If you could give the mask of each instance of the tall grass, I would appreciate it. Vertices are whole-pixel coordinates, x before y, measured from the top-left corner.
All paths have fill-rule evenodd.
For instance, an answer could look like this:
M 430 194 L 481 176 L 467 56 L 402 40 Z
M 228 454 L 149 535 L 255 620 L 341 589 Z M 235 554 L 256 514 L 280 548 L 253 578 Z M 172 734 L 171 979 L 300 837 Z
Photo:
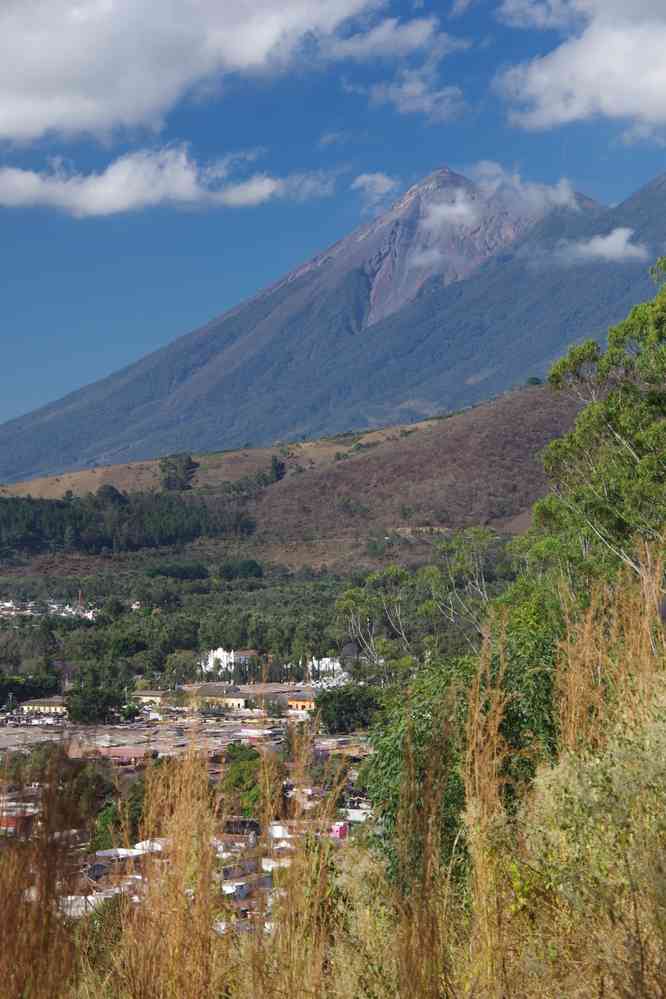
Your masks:
M 57 999 L 70 995 L 76 979 L 77 957 L 74 937 L 58 909 L 58 898 L 66 893 L 74 873 L 69 862 L 70 847 L 66 832 L 79 824 L 78 803 L 59 788 L 60 758 L 53 753 L 43 776 L 42 818 L 30 839 L 19 838 L 11 843 L 0 842 L 0 993 L 4 999 Z
M 664 641 L 657 613 L 661 567 L 655 564 L 640 582 L 626 580 L 593 592 L 583 613 L 566 603 L 567 627 L 554 674 L 554 711 L 559 723 L 561 753 L 556 763 L 542 763 L 532 784 L 507 809 L 508 748 L 501 733 L 508 704 L 501 653 L 488 642 L 480 655 L 478 672 L 466 696 L 466 725 L 457 727 L 458 710 L 446 701 L 434 710 L 430 764 L 424 777 L 408 744 L 396 831 L 394 868 L 391 873 L 363 837 L 339 850 L 324 836 L 306 836 L 295 843 L 290 867 L 279 869 L 272 906 L 257 909 L 252 932 L 238 933 L 216 876 L 217 861 L 212 843 L 231 804 L 210 788 L 205 763 L 195 755 L 148 772 L 142 837 L 169 840 L 169 862 L 153 855 L 134 902 L 127 897 L 73 929 L 57 916 L 54 900 L 64 873 L 65 854 L 47 830 L 34 841 L 1 850 L 0 973 L 9 999 L 224 999 L 562 999 L 620 999 L 666 995 L 666 715 L 664 711 Z M 448 773 L 462 766 L 466 805 L 452 860 L 443 861 L 441 817 Z M 279 815 L 300 822 L 299 808 L 284 803 L 275 764 L 267 757 L 262 774 L 264 822 Z M 336 788 L 315 820 L 324 831 L 336 815 Z M 310 742 L 305 737 L 297 752 L 296 781 L 305 780 Z M 25 885 L 35 882 L 40 902 L 25 901 Z

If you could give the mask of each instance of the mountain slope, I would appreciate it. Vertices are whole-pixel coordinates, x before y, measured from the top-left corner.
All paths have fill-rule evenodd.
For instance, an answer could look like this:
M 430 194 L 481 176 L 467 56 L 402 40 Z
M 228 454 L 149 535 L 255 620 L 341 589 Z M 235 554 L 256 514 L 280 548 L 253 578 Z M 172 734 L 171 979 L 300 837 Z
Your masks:
M 351 556 L 355 565 L 362 563 L 369 539 L 403 538 L 400 558 L 421 560 L 434 531 L 483 523 L 510 530 L 526 527 L 530 506 L 547 488 L 540 457 L 544 445 L 570 428 L 579 405 L 571 397 L 540 387 L 522 389 L 450 417 L 302 442 L 279 449 L 287 470 L 283 479 L 269 486 L 249 508 L 257 526 L 256 534 L 239 542 L 205 540 L 197 543 L 191 553 L 219 559 L 234 546 L 263 560 L 291 566 L 328 564 L 347 572 Z M 0 495 L 60 498 L 69 490 L 80 496 L 109 484 L 126 491 L 160 488 L 157 460 L 86 470 L 0 487 Z M 268 468 L 275 449 L 243 449 L 239 451 L 199 455 L 200 466 L 193 480 L 194 493 L 215 494 L 227 483 Z M 83 575 L 110 569 L 108 558 L 60 553 L 38 556 L 13 570 L 27 575 L 45 573 Z M 132 562 L 132 556 L 113 556 L 114 570 Z
M 569 344 L 586 335 L 599 335 L 651 290 L 644 261 L 602 262 L 566 267 L 558 256 L 561 246 L 628 226 L 651 247 L 662 245 L 666 234 L 666 203 L 663 178 L 610 211 L 565 191 L 549 202 L 518 197 L 512 189 L 479 186 L 444 169 L 412 188 L 388 213 L 355 232 L 254 299 L 118 373 L 0 428 L 0 480 L 8 481 L 65 469 L 148 457 L 172 451 L 214 449 L 336 432 L 355 427 L 417 419 L 475 402 L 542 371 Z

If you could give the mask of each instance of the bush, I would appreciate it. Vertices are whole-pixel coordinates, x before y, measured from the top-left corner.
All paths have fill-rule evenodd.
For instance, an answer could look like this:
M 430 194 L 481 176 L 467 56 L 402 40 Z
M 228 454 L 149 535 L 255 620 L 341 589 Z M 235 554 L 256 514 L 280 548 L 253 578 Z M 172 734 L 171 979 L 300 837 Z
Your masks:
M 220 568 L 220 576 L 227 581 L 238 579 L 259 578 L 263 578 L 263 569 L 262 564 L 253 559 L 246 559 L 242 560 L 229 560 L 224 562 Z
M 322 723 L 328 732 L 332 734 L 348 733 L 360 729 L 368 729 L 380 707 L 380 702 L 377 692 L 369 687 L 350 685 L 323 691 L 317 694 L 315 702 L 316 710 L 320 715 Z
M 197 562 L 162 562 L 157 565 L 150 567 L 146 570 L 146 575 L 151 578 L 163 577 L 181 580 L 203 580 L 209 578 L 209 572 L 207 567 L 203 563 Z

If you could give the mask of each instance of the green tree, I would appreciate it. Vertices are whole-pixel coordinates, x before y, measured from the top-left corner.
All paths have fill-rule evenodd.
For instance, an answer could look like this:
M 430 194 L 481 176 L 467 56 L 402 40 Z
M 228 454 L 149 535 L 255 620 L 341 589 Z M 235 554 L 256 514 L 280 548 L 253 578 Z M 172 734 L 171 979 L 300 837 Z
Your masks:
M 436 564 L 425 568 L 419 573 L 418 583 L 427 596 L 419 611 L 441 626 L 444 622 L 453 627 L 464 639 L 473 650 L 477 650 L 484 631 L 483 627 L 488 607 L 492 599 L 513 574 L 505 553 L 506 541 L 488 528 L 475 527 L 457 533 L 439 543 L 435 548 L 439 556 Z
M 381 683 L 390 683 L 397 673 L 409 673 L 415 666 L 413 642 L 413 627 L 416 617 L 408 612 L 414 605 L 414 578 L 408 571 L 396 565 L 390 565 L 386 569 L 369 574 L 362 585 L 345 591 L 336 604 L 337 615 L 344 633 L 354 639 L 358 644 L 374 678 Z
M 191 489 L 192 480 L 199 466 L 188 453 L 180 453 L 167 456 L 160 460 L 159 466 L 162 488 L 167 491 L 185 491 Z
M 222 783 L 222 789 L 244 816 L 254 817 L 259 814 L 261 799 L 261 787 L 260 783 L 261 769 L 261 756 L 256 750 L 235 741 L 228 746 L 225 753 L 225 767 Z
M 198 657 L 193 651 L 180 649 L 175 651 L 167 656 L 164 667 L 164 679 L 170 685 L 175 685 L 196 679 L 198 670 Z
M 286 473 L 286 463 L 275 455 L 273 455 L 271 459 L 271 464 L 270 477 L 273 482 L 276 482 L 282 479 Z
M 90 724 L 108 722 L 119 712 L 127 700 L 127 696 L 133 685 L 133 681 L 127 663 L 121 662 L 84 663 L 80 665 L 75 684 L 66 694 L 67 705 L 70 718 L 75 721 Z
M 123 702 L 122 695 L 112 689 L 100 687 L 93 683 L 79 683 L 67 693 L 66 698 L 69 717 L 76 722 L 88 724 L 102 723 L 110 721 L 114 714 L 120 710 Z
M 585 404 L 571 433 L 550 444 L 545 455 L 545 467 L 554 489 L 551 496 L 536 507 L 537 524 L 566 541 L 575 537 L 584 558 L 594 549 L 597 557 L 612 565 L 622 563 L 638 574 L 642 568 L 633 542 L 636 538 L 653 543 L 661 537 L 666 519 L 666 285 L 653 300 L 637 305 L 625 320 L 610 330 L 606 350 L 592 340 L 571 349 L 552 369 L 549 383 L 557 389 L 573 392 Z
M 372 802 L 375 816 L 381 821 L 384 833 L 382 845 L 387 854 L 393 875 L 405 884 L 417 869 L 428 821 L 427 804 L 436 807 L 439 819 L 441 851 L 447 863 L 452 861 L 457 866 L 464 857 L 464 833 L 462 817 L 464 806 L 464 786 L 462 766 L 465 713 L 465 692 L 476 669 L 476 660 L 472 656 L 433 664 L 419 672 L 406 688 L 388 698 L 385 711 L 371 732 L 371 743 L 374 751 L 362 769 L 361 779 Z M 413 805 L 415 814 L 411 818 L 424 818 L 425 825 L 410 820 L 408 829 L 402 828 Z
M 326 731 L 332 734 L 348 733 L 369 727 L 380 709 L 380 699 L 376 690 L 367 686 L 348 685 L 319 692 L 315 700 L 315 708 Z

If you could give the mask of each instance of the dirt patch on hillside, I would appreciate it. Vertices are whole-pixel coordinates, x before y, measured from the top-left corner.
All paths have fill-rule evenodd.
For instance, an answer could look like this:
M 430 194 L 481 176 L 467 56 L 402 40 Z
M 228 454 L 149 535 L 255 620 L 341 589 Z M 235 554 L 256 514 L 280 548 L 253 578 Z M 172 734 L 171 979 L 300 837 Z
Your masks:
M 373 448 L 350 446 L 338 460 L 302 475 L 293 471 L 263 495 L 255 510 L 260 533 L 285 540 L 344 536 L 422 527 L 455 529 L 474 524 L 509 525 L 548 490 L 539 455 L 549 441 L 567 431 L 572 424 L 577 406 L 570 398 L 539 388 L 514 393 L 445 420 L 438 420 L 403 428 L 380 440 Z

